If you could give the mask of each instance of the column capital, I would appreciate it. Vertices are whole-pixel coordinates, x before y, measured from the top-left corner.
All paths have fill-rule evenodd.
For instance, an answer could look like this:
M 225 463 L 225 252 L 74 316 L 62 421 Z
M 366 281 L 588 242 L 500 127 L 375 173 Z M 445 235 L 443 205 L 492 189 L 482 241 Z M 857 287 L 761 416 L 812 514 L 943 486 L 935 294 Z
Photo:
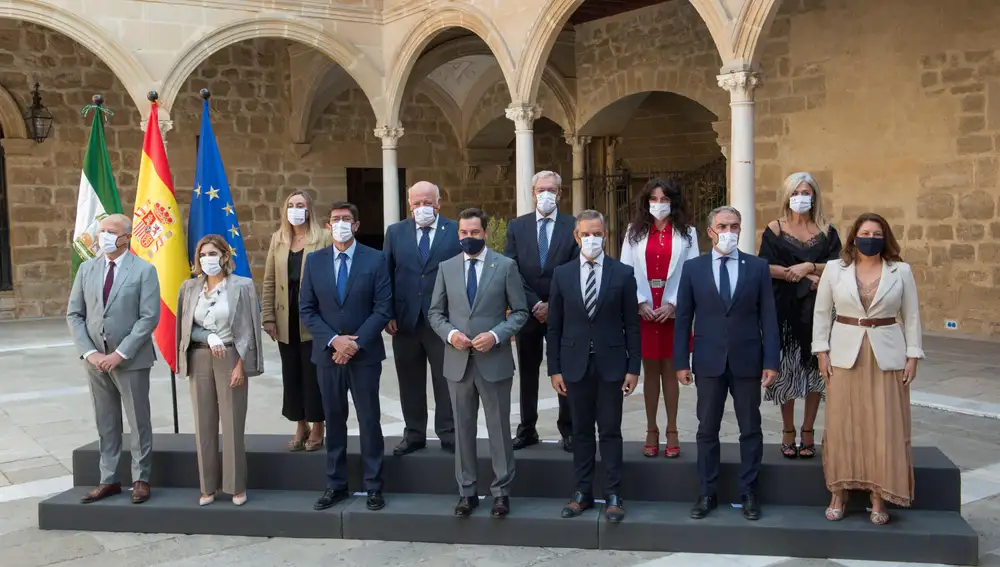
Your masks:
M 581 136 L 574 133 L 564 132 L 564 138 L 567 144 L 573 147 L 573 151 L 582 151 L 584 147 L 588 145 L 592 140 L 592 136 Z
M 391 126 L 382 125 L 375 128 L 374 131 L 374 135 L 382 140 L 382 145 L 383 149 L 396 148 L 398 141 L 404 134 L 404 129 L 401 125 Z
M 514 121 L 516 130 L 527 131 L 532 130 L 534 121 L 541 117 L 542 113 L 542 107 L 532 104 L 521 104 L 513 103 L 505 109 L 505 114 L 508 119 Z
M 731 96 L 731 102 L 753 102 L 755 90 L 762 85 L 762 79 L 759 73 L 751 71 L 739 71 L 718 75 L 717 78 L 719 86 L 728 91 Z
M 168 131 L 172 130 L 174 123 L 172 120 L 166 119 L 159 119 L 158 122 L 161 132 L 161 136 L 165 136 Z M 147 130 L 148 122 L 148 118 L 141 120 L 140 127 L 141 125 L 141 131 L 145 132 Z

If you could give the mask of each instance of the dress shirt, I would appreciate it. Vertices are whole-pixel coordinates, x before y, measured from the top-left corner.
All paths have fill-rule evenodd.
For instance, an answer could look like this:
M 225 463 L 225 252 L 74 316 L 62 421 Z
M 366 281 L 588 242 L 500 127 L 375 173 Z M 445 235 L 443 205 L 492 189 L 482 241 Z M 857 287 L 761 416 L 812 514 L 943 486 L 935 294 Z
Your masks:
M 102 286 L 106 280 L 111 264 L 115 264 L 115 271 L 112 280 L 112 286 L 116 280 L 117 280 L 123 258 L 131 252 L 127 251 L 113 260 L 110 260 L 105 254 L 104 259 L 104 263 L 103 276 L 101 280 Z M 87 352 L 83 355 L 83 359 L 85 360 L 91 355 L 99 351 L 95 349 Z M 129 359 L 121 351 L 116 349 L 116 353 L 124 360 Z
M 429 244 L 432 247 L 435 236 L 440 220 L 440 215 L 437 215 L 432 223 L 426 227 L 422 227 L 415 222 L 416 228 L 416 236 L 418 247 L 423 234 L 422 228 L 428 228 L 432 229 L 428 232 Z
M 352 267 L 354 254 L 355 254 L 357 243 L 356 239 L 352 241 L 350 248 L 342 252 L 335 245 L 333 246 L 335 282 L 336 284 L 336 278 L 339 273 L 340 265 L 343 260 L 340 259 L 340 254 L 343 253 L 347 255 L 347 260 L 348 279 Z M 332 347 L 334 340 L 340 336 L 335 334 L 331 339 L 327 346 Z
M 603 264 L 605 257 L 603 251 L 597 258 L 593 260 L 595 264 L 594 270 L 595 274 L 595 300 L 600 297 L 600 292 Z M 586 300 L 586 290 L 587 282 L 590 270 L 590 266 L 587 264 L 590 260 L 581 254 L 580 259 L 581 270 L 580 271 L 580 280 L 582 297 Z
M 738 267 L 739 261 L 739 254 L 738 249 L 734 249 L 730 254 L 724 255 L 713 247 L 712 250 L 712 266 L 714 279 L 717 291 L 720 289 L 720 274 L 721 258 L 726 257 L 730 258 L 726 265 L 729 276 L 731 298 L 735 291 L 737 284 L 739 271 Z
M 480 286 L 482 282 L 483 264 L 487 255 L 488 248 L 484 246 L 479 255 L 474 257 L 467 254 L 463 253 L 464 259 L 464 267 L 463 271 L 464 277 L 464 282 L 467 282 L 472 259 L 478 260 L 475 265 L 477 288 L 477 294 L 483 290 Z M 447 341 L 450 346 L 452 337 L 458 330 L 452 330 L 447 337 Z M 494 338 L 495 343 L 499 345 L 499 339 L 496 333 L 489 331 Z M 467 337 L 471 340 L 476 337 Z
M 233 341 L 232 330 L 230 323 L 230 309 L 226 292 L 227 281 L 223 279 L 212 291 L 207 291 L 207 280 L 203 285 L 202 291 L 199 295 L 193 316 L 195 324 L 209 331 L 208 342 L 209 346 L 214 347 L 222 346 Z

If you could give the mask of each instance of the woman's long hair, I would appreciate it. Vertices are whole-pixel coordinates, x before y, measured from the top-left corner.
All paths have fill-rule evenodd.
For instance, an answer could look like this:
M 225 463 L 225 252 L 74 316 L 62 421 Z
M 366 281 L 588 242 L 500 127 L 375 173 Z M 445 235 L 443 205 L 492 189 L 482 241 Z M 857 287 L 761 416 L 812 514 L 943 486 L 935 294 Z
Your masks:
M 671 178 L 667 179 L 655 178 L 647 182 L 635 199 L 633 215 L 628 229 L 627 238 L 631 244 L 635 245 L 649 234 L 655 220 L 649 211 L 649 201 L 654 190 L 660 188 L 670 201 L 671 207 L 671 213 L 667 218 L 673 229 L 684 237 L 690 245 L 691 241 L 689 229 L 692 225 L 685 205 L 680 184 L 678 180 Z
M 307 216 L 306 220 L 307 230 L 307 241 L 317 242 L 322 236 L 324 229 L 320 222 L 316 218 L 313 198 L 309 193 L 303 190 L 296 190 L 289 194 L 283 202 L 283 208 L 281 216 L 281 226 L 279 238 L 282 243 L 290 244 L 292 240 L 293 228 L 287 217 L 287 210 L 289 201 L 296 196 L 302 196 L 306 202 L 306 206 Z
M 890 263 L 895 262 L 902 262 L 901 249 L 886 219 L 877 213 L 862 213 L 857 219 L 845 239 L 845 244 L 841 253 L 841 259 L 844 265 L 849 266 L 855 261 L 857 250 L 856 241 L 857 233 L 865 222 L 874 222 L 880 225 L 883 234 L 884 242 L 883 250 L 880 255 L 883 260 Z

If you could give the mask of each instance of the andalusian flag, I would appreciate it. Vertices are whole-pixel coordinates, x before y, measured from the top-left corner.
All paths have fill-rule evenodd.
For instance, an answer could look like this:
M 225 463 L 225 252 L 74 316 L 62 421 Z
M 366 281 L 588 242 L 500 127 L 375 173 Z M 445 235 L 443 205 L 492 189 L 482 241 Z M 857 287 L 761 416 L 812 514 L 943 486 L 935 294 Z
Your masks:
M 84 158 L 77 205 L 75 227 L 73 237 L 73 249 L 71 279 L 75 279 L 78 268 L 83 262 L 100 254 L 97 236 L 101 221 L 109 214 L 122 213 L 122 206 L 110 162 L 105 139 L 104 126 L 105 114 L 112 114 L 102 107 L 103 101 L 99 95 L 94 97 L 94 105 L 89 105 L 83 109 L 84 117 L 91 110 L 95 111 L 88 145 Z
M 154 265 L 157 270 L 161 296 L 161 314 L 158 326 L 152 335 L 161 354 L 172 370 L 177 370 L 176 326 L 177 301 L 181 284 L 191 276 L 184 233 L 159 125 L 157 96 L 154 91 L 150 96 L 151 108 L 147 124 L 139 170 L 131 246 L 133 253 Z

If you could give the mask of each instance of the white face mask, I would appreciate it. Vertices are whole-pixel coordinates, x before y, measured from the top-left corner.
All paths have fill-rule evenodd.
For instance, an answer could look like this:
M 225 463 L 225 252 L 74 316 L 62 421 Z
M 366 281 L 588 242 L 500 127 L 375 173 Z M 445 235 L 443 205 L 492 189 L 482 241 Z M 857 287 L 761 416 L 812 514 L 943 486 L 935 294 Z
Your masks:
M 220 263 L 220 258 L 217 256 L 201 256 L 199 260 L 202 271 L 209 276 L 214 276 L 219 274 L 222 270 Z
M 421 206 L 413 210 L 413 216 L 417 225 L 423 227 L 430 226 L 436 220 L 437 214 L 434 208 L 430 206 Z
M 352 225 L 353 224 L 346 221 L 339 221 L 332 224 L 331 227 L 332 236 L 335 241 L 341 243 L 349 242 L 354 236 Z
M 114 234 L 102 231 L 98 235 L 99 246 L 102 252 L 106 254 L 113 254 L 117 252 L 118 248 L 117 243 L 119 236 Z
M 294 226 L 298 226 L 304 224 L 306 220 L 307 213 L 306 209 L 302 208 L 287 208 L 287 218 L 290 224 Z
M 592 260 L 597 258 L 601 254 L 603 247 L 603 237 L 599 236 L 585 236 L 581 238 L 581 252 L 584 257 Z
M 717 249 L 724 254 L 728 254 L 735 250 L 738 243 L 739 233 L 737 232 L 718 233 L 718 242 L 716 245 Z
M 789 206 L 791 210 L 796 213 L 801 214 L 808 212 L 812 206 L 812 197 L 809 195 L 795 195 L 790 198 Z
M 541 192 L 536 195 L 537 205 L 538 211 L 545 215 L 551 214 L 556 208 L 556 194 L 549 192 Z
M 671 212 L 671 203 L 649 203 L 649 210 L 651 215 L 658 220 L 662 220 L 668 217 Z

